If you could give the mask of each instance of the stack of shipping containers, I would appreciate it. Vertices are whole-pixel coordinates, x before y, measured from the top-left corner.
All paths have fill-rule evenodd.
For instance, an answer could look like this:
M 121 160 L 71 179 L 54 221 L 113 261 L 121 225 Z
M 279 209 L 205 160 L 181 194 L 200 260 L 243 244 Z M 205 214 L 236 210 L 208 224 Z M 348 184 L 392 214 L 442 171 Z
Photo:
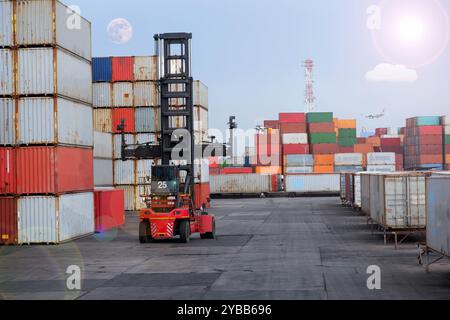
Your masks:
M 441 118 L 441 125 L 443 126 L 443 130 L 444 150 L 443 148 L 444 156 L 444 160 L 445 168 L 446 170 L 450 170 L 450 116 L 444 116 L 442 117 Z
M 73 25 L 67 23 L 74 13 L 60 2 L 52 0 L 30 1 L 0 1 L 2 19 L 9 19 L 12 24 L 2 23 L 1 51 L 0 125 L 0 244 L 60 243 L 94 232 L 92 91 L 91 80 L 91 23 L 82 18 Z
M 256 134 L 256 152 L 257 156 L 256 163 L 256 170 L 255 170 L 257 174 L 275 175 L 280 175 L 282 172 L 282 159 L 281 136 L 279 129 L 275 129 L 267 128 L 264 132 Z
M 338 152 L 337 137 L 333 120 L 333 113 L 310 113 L 306 114 L 309 134 L 310 149 L 314 157 L 314 173 L 334 173 L 334 154 Z
M 442 170 L 444 158 L 443 149 L 444 140 L 443 137 L 443 128 L 440 117 L 419 117 L 407 119 L 405 146 L 405 170 L 424 170 L 435 169 Z
M 285 175 L 299 173 L 312 173 L 313 169 L 313 162 L 308 142 L 307 126 L 306 121 L 306 115 L 303 113 L 283 113 L 279 115 L 279 124 L 282 144 L 283 164 L 283 172 Z
M 334 121 L 337 133 L 338 141 L 338 145 L 339 153 L 353 153 L 355 144 L 357 144 L 357 137 L 356 120 L 341 120 L 335 119 Z

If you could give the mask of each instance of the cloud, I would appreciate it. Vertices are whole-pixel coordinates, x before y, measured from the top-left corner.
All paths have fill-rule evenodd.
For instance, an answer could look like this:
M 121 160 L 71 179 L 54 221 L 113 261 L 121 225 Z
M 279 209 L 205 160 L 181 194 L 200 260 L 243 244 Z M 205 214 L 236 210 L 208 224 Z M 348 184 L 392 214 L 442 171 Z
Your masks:
M 418 78 L 417 71 L 413 69 L 409 69 L 402 65 L 396 65 L 383 63 L 378 65 L 372 70 L 367 73 L 365 77 L 367 81 L 372 82 L 415 82 Z

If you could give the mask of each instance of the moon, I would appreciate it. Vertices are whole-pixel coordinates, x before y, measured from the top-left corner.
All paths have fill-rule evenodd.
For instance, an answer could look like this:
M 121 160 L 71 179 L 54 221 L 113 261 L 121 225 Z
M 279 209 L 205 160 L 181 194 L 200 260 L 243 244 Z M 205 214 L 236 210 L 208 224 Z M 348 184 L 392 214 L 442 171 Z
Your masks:
M 107 29 L 108 34 L 112 42 L 116 44 L 125 44 L 127 43 L 132 39 L 133 35 L 133 28 L 130 22 L 123 18 L 116 18 L 109 23 Z

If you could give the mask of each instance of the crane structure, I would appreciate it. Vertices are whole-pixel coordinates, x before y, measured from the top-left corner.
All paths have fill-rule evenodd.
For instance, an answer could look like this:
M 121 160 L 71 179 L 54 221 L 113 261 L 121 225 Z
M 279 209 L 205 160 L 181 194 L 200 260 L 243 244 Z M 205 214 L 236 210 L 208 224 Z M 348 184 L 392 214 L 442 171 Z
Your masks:
M 310 59 L 308 59 L 304 61 L 303 66 L 305 70 L 305 104 L 306 112 L 312 112 L 316 110 L 316 98 L 314 92 L 314 61 Z
M 205 205 L 198 205 L 195 200 L 195 163 L 208 156 L 224 156 L 226 152 L 225 145 L 205 142 L 196 145 L 194 138 L 194 124 L 193 79 L 191 73 L 191 45 L 192 33 L 166 33 L 154 35 L 156 53 L 158 57 L 159 73 L 158 85 L 159 89 L 161 110 L 160 115 L 161 131 L 156 143 L 127 144 L 125 138 L 125 120 L 117 127 L 122 134 L 122 143 L 121 152 L 123 161 L 131 159 L 161 159 L 161 165 L 153 166 L 151 172 L 151 189 L 150 194 L 145 196 L 146 208 L 140 211 L 139 239 L 142 244 L 157 240 L 172 239 L 179 236 L 181 242 L 188 243 L 193 233 L 200 233 L 202 239 L 215 239 L 215 218 L 204 211 Z M 183 126 L 175 125 L 173 120 L 183 118 Z

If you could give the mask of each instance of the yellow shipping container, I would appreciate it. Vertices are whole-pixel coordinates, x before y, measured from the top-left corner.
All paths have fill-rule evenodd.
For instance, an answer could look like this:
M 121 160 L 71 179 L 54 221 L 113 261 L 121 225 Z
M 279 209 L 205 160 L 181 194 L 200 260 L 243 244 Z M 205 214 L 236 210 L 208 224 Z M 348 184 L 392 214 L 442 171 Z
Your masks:
M 321 165 L 319 166 L 314 166 L 314 173 L 334 173 L 334 166 L 332 165 L 327 166 Z
M 314 155 L 314 165 L 317 166 L 333 166 L 334 164 L 334 155 L 332 154 L 330 155 Z
M 256 167 L 256 172 L 257 174 L 268 175 L 281 175 L 282 173 L 282 167 L 280 166 L 258 166 L 260 167 Z
M 357 125 L 357 121 L 353 119 L 349 119 L 351 120 L 337 120 L 336 124 L 338 129 L 356 129 Z

